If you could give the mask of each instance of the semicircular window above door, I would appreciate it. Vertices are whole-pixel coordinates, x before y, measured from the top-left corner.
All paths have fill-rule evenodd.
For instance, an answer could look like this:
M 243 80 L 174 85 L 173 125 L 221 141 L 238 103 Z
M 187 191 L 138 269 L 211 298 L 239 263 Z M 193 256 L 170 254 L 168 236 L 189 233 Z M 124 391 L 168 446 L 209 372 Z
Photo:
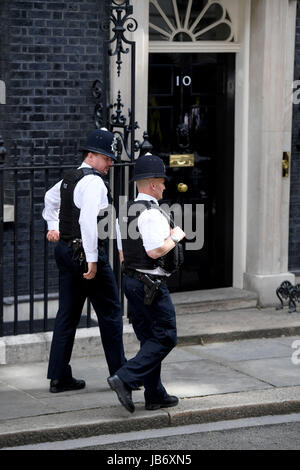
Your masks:
M 232 22 L 228 12 L 221 1 L 211 0 L 150 0 L 150 12 L 149 35 L 150 41 L 190 42 L 205 41 L 222 41 L 229 42 L 234 41 L 234 32 Z

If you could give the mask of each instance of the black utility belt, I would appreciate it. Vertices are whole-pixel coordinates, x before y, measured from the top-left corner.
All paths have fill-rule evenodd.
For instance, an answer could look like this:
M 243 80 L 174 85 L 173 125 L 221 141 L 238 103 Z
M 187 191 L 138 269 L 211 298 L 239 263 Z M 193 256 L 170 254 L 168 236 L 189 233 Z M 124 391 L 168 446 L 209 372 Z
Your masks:
M 82 239 L 79 238 L 69 239 L 60 238 L 61 241 L 69 247 L 73 247 L 74 245 L 78 245 L 77 246 L 81 244 L 82 246 Z M 98 249 L 100 249 L 104 250 L 106 245 L 105 241 L 103 240 L 98 239 Z
M 68 239 L 60 238 L 61 243 L 62 242 L 69 247 L 71 247 L 76 243 L 82 243 L 82 240 L 80 239 L 74 238 L 76 239 Z
M 149 306 L 153 303 L 159 292 L 159 289 L 161 285 L 166 283 L 166 276 L 158 276 L 146 273 L 138 272 L 139 271 L 125 269 L 124 272 L 127 275 L 140 281 L 144 284 L 144 304 Z
M 139 272 L 141 271 L 131 270 L 125 268 L 124 273 L 130 277 L 134 278 L 141 281 L 143 281 L 146 275 L 149 278 L 153 281 L 159 280 L 162 283 L 166 283 L 166 276 L 162 276 L 154 274 Z

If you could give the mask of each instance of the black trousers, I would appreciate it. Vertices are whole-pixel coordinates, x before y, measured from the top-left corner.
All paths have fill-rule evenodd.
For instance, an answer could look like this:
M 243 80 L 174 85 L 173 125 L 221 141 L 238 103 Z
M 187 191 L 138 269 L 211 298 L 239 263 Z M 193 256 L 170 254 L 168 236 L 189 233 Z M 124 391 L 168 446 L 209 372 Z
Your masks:
M 115 279 L 105 251 L 98 249 L 98 267 L 96 277 L 91 280 L 85 280 L 82 276 L 79 263 L 72 259 L 73 251 L 64 242 L 59 241 L 55 250 L 55 257 L 59 272 L 59 307 L 55 322 L 47 375 L 48 379 L 62 379 L 69 378 L 72 374 L 70 363 L 76 330 L 79 322 L 85 300 L 89 298 L 93 306 L 98 319 L 101 338 L 104 351 L 110 375 L 114 374 L 126 361 L 124 353 L 123 340 L 123 326 L 122 313 Z
M 140 349 L 136 356 L 127 361 L 116 373 L 128 386 L 134 390 L 143 382 L 145 390 L 144 394 L 146 402 L 156 402 L 163 398 L 167 393 L 161 381 L 161 362 L 176 345 L 177 341 L 176 320 L 175 311 L 167 286 L 161 284 L 159 294 L 151 306 L 144 305 L 144 286 L 142 282 L 134 278 L 124 275 L 124 289 L 132 316 L 132 324 L 136 335 L 141 345 Z

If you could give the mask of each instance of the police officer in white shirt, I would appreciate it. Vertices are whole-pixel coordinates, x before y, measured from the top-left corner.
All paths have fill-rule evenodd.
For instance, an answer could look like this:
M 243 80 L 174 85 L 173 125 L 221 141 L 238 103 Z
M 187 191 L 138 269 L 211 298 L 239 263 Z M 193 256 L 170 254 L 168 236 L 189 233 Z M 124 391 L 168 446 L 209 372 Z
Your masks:
M 165 187 L 164 183 L 166 176 L 163 161 L 157 156 L 149 154 L 138 158 L 135 167 L 133 180 L 137 182 L 139 194 L 135 200 L 128 203 L 125 218 L 119 215 L 118 244 L 121 261 L 124 261 L 124 290 L 127 298 L 134 330 L 141 346 L 139 351 L 135 357 L 129 360 L 112 376 L 108 378 L 109 385 L 117 394 L 119 401 L 128 411 L 133 412 L 135 408 L 132 398 L 132 390 L 138 389 L 140 384 L 144 384 L 145 407 L 148 411 L 178 405 L 178 398 L 168 394 L 161 382 L 161 362 L 175 346 L 177 341 L 175 312 L 166 283 L 166 277 L 176 269 L 177 244 L 186 236 L 180 227 L 174 227 L 168 215 L 160 209 L 158 202 L 162 197 Z M 138 238 L 135 236 L 138 227 Z
M 43 216 L 48 226 L 47 239 L 52 242 L 58 242 L 55 249 L 55 257 L 59 272 L 59 307 L 56 318 L 51 347 L 47 376 L 50 381 L 50 392 L 54 393 L 85 388 L 85 380 L 78 380 L 73 377 L 70 363 L 76 329 L 79 322 L 85 300 L 89 298 L 97 315 L 102 342 L 110 374 L 114 374 L 125 362 L 123 342 L 123 328 L 122 313 L 115 278 L 108 260 L 105 248 L 105 241 L 98 238 L 99 211 L 108 207 L 110 196 L 106 183 L 103 179 L 116 159 L 116 140 L 114 134 L 104 129 L 96 129 L 89 134 L 83 150 L 84 161 L 78 169 L 67 172 L 64 178 L 46 192 Z

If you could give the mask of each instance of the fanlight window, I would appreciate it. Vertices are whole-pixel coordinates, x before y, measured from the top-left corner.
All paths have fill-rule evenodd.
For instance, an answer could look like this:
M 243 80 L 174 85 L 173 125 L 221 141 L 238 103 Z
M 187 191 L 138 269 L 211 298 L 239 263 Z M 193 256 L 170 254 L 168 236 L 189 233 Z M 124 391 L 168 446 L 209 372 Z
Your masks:
M 229 42 L 234 40 L 234 34 L 231 20 L 225 8 L 220 1 L 212 0 L 150 0 L 150 16 L 149 33 L 151 41 L 190 41 L 194 42 L 203 40 L 210 41 L 224 41 Z

